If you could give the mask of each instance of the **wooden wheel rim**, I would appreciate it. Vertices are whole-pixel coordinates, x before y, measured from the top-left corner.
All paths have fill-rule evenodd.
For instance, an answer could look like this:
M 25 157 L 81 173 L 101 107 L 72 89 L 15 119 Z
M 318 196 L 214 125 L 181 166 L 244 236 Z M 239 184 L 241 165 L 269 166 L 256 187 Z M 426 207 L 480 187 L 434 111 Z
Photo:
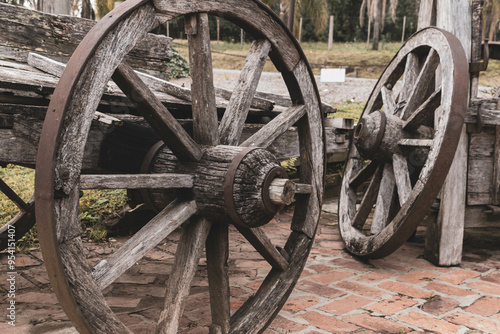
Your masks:
M 406 70 L 405 66 L 411 54 L 417 50 L 427 49 L 428 55 L 433 50 L 438 54 L 442 77 L 440 95 L 441 118 L 437 117 L 437 110 L 433 116 L 437 123 L 427 159 L 411 192 L 392 220 L 386 222 L 382 230 L 374 235 L 366 235 L 353 225 L 358 210 L 356 206 L 356 192 L 350 185 L 361 163 L 356 147 L 351 143 L 344 173 L 339 201 L 339 229 L 347 250 L 356 255 L 369 258 L 378 258 L 386 256 L 393 252 L 409 238 L 426 214 L 441 188 L 453 159 L 462 128 L 467 104 L 468 84 L 468 66 L 463 48 L 457 38 L 448 32 L 435 28 L 428 28 L 414 34 L 402 47 L 390 63 L 375 86 L 362 114 L 361 119 L 381 108 L 383 104 L 382 90 L 389 84 L 393 87 Z M 370 174 L 377 173 L 374 166 Z M 384 207 L 388 211 L 390 207 Z
M 324 172 L 324 136 L 317 89 L 305 57 L 294 39 L 277 19 L 274 13 L 257 1 L 249 1 L 242 5 L 239 1 L 221 1 L 217 2 L 193 1 L 182 3 L 175 1 L 158 1 L 152 4 L 144 0 L 126 2 L 103 18 L 82 42 L 70 60 L 51 101 L 41 136 L 35 176 L 36 211 L 41 247 L 50 280 L 61 305 L 79 332 L 84 333 L 103 332 L 107 333 L 128 331 L 107 306 L 97 282 L 93 278 L 83 255 L 79 230 L 78 205 L 79 192 L 78 183 L 83 157 L 83 147 L 71 143 L 74 138 L 85 137 L 89 130 L 92 116 L 104 88 L 104 84 L 93 84 L 89 78 L 105 83 L 135 42 L 120 43 L 109 57 L 112 65 L 100 63 L 95 55 L 108 47 L 107 40 L 111 35 L 130 30 L 134 32 L 133 41 L 138 40 L 156 24 L 156 13 L 163 20 L 171 19 L 180 15 L 196 13 L 207 13 L 219 15 L 240 25 L 255 35 L 267 38 L 273 47 L 270 55 L 275 65 L 282 73 L 294 101 L 305 105 L 305 117 L 300 118 L 299 135 L 301 139 L 301 162 L 304 167 L 300 181 L 311 184 L 311 194 L 298 196 L 290 235 L 285 247 L 290 256 L 288 269 L 283 271 L 272 269 L 256 295 L 231 317 L 231 332 L 251 333 L 263 331 L 282 307 L 295 284 L 305 263 L 312 244 L 319 216 L 322 199 Z M 261 33 L 250 17 L 245 17 L 243 7 L 268 22 L 274 31 Z M 84 85 L 100 97 L 90 96 L 78 111 L 78 95 Z M 76 279 L 68 276 L 69 272 L 83 268 L 87 274 Z M 87 295 L 75 293 L 77 289 L 86 290 Z M 258 318 L 257 322 L 248 321 L 249 317 Z M 93 314 L 94 310 L 103 310 L 102 314 Z M 62 216 L 63 211 L 71 214 Z M 90 314 L 97 318 L 90 320 Z M 96 297 L 87 300 L 86 296 Z

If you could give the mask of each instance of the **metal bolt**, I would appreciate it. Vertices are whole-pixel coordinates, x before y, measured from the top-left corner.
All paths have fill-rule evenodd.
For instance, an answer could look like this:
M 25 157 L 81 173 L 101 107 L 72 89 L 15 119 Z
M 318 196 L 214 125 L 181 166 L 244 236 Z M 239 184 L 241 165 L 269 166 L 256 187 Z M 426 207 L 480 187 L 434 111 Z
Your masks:
M 62 167 L 59 172 L 60 176 L 62 180 L 68 180 L 70 176 L 70 172 L 68 168 L 64 167 Z

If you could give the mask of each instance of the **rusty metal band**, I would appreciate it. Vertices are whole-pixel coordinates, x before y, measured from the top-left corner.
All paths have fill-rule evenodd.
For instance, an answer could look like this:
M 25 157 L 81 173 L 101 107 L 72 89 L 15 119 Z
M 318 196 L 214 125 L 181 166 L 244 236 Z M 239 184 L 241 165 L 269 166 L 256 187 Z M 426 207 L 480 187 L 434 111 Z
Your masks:
M 233 188 L 236 172 L 240 164 L 247 154 L 254 150 L 259 149 L 259 147 L 247 147 L 241 151 L 234 157 L 229 166 L 227 171 L 225 180 L 224 185 L 224 201 L 226 210 L 233 222 L 239 225 L 239 226 L 248 227 L 240 218 L 237 213 L 235 207 L 233 193 Z
M 374 148 L 379 148 L 381 144 L 384 137 L 386 128 L 387 118 L 384 112 L 379 110 L 380 111 L 378 111 L 381 116 L 380 129 L 377 135 L 377 137 L 374 144 Z
M 70 98 L 73 94 L 77 83 L 80 79 L 86 64 L 94 55 L 97 49 L 103 40 L 121 21 L 150 0 L 129 0 L 108 14 L 93 27 L 79 45 L 71 57 L 51 98 L 40 139 L 37 157 L 35 180 L 36 215 L 39 226 L 38 234 L 46 267 L 52 286 L 61 305 L 77 330 L 81 333 L 92 333 L 92 329 L 78 307 L 67 279 L 61 257 L 57 235 L 56 221 L 53 210 L 55 203 L 54 196 L 55 192 L 54 185 L 55 179 L 56 157 L 57 151 L 60 145 L 63 122 Z
M 265 207 L 270 213 L 275 213 L 278 211 L 279 207 L 272 202 L 269 195 L 269 188 L 272 182 L 276 178 L 289 178 L 286 172 L 281 166 L 277 166 L 272 168 L 270 172 L 267 174 L 265 179 L 263 183 L 262 195 L 262 199 Z
M 166 146 L 163 141 L 159 141 L 153 145 L 149 150 L 144 158 L 140 168 L 140 173 L 144 173 L 146 174 L 151 172 L 151 167 L 154 160 L 158 154 L 161 149 Z M 151 198 L 150 194 L 149 189 L 138 189 L 141 198 L 147 206 L 158 213 L 164 208 L 158 208 L 154 203 Z

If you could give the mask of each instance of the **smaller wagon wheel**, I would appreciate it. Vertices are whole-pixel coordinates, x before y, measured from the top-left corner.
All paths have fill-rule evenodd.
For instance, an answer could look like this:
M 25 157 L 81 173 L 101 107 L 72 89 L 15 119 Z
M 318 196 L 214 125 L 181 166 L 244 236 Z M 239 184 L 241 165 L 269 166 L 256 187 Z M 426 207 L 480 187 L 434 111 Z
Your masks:
M 296 40 L 272 11 L 257 0 L 182 1 L 172 0 L 129 0 L 105 16 L 84 39 L 71 58 L 51 99 L 40 140 L 35 177 L 36 211 L 41 248 L 51 283 L 63 309 L 80 333 L 131 333 L 107 305 L 102 291 L 177 228 L 183 228 L 168 281 L 163 310 L 158 321 L 156 333 L 176 333 L 199 261 L 205 248 L 212 320 L 210 333 L 262 333 L 284 304 L 300 275 L 312 246 L 321 209 L 324 174 L 324 134 L 319 96 L 311 70 Z M 83 174 L 84 148 L 94 114 L 107 83 L 112 78 L 164 143 L 152 147 L 144 170 L 152 170 L 154 174 Z M 158 208 L 160 212 L 119 249 L 92 268 L 86 262 L 78 209 L 80 190 L 94 188 L 161 189 L 177 198 Z M 136 43 L 160 22 L 171 20 L 183 15 L 189 44 L 192 87 L 193 137 L 188 133 L 123 59 Z M 238 82 L 222 118 L 218 119 L 213 81 L 207 14 L 220 16 L 238 25 L 255 38 Z M 272 268 L 255 294 L 232 314 L 230 308 L 230 290 L 228 266 L 229 247 L 228 225 L 233 226 Z M 243 142 L 241 136 L 264 64 L 268 56 L 281 73 L 293 104 Z M 285 179 L 278 161 L 268 149 L 275 139 L 295 126 L 300 152 L 300 176 L 296 185 Z M 294 198 L 295 205 L 294 215 L 281 248 L 262 228 L 271 221 L 279 204 L 289 205 Z
M 438 28 L 428 28 L 414 34 L 402 47 L 387 67 L 373 90 L 354 133 L 345 168 L 339 202 L 339 229 L 347 250 L 356 255 L 369 258 L 380 258 L 393 252 L 410 237 L 426 214 L 439 192 L 452 162 L 462 129 L 467 102 L 468 88 L 468 66 L 463 48 L 455 36 Z
M 33 196 L 26 202 L 6 183 L 0 178 L 0 191 L 12 201 L 19 209 L 19 213 L 1 227 L 0 228 L 0 251 L 8 248 L 9 244 L 12 239 L 16 241 L 22 238 L 35 224 L 35 215 L 34 198 Z

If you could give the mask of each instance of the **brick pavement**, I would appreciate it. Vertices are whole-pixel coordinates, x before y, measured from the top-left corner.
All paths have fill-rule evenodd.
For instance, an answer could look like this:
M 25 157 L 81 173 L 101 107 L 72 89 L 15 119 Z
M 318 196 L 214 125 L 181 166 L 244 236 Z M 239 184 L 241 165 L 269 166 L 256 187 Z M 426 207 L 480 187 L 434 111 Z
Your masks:
M 408 242 L 398 251 L 384 259 L 367 261 L 356 259 L 344 251 L 337 229 L 336 214 L 324 213 L 314 247 L 307 265 L 297 286 L 280 313 L 265 333 L 494 333 L 500 333 L 500 233 L 468 234 L 462 264 L 456 267 L 445 268 L 435 267 L 423 258 L 423 231 L 419 232 L 415 242 Z M 174 249 L 168 241 L 158 246 L 105 291 L 108 302 L 122 320 L 136 333 L 153 333 L 165 290 L 164 284 L 172 262 L 171 255 Z M 2 293 L 0 309 L 0 333 L 73 333 L 72 328 L 50 288 L 39 249 L 28 254 L 17 254 L 16 328 L 6 324 L 7 293 Z M 234 310 L 256 290 L 270 268 L 241 237 L 232 232 L 230 260 L 231 306 Z M 205 262 L 202 258 L 181 325 L 183 333 L 206 333 L 210 317 Z M 101 244 L 89 244 L 89 263 L 95 263 L 125 241 L 125 237 L 116 237 L 109 242 Z M 269 235 L 279 244 L 284 241 L 285 229 L 291 212 L 281 214 L 279 220 L 266 228 Z M 1 254 L 0 269 L 1 288 L 6 289 L 6 256 Z M 178 239 L 178 232 L 169 237 L 171 242 Z

